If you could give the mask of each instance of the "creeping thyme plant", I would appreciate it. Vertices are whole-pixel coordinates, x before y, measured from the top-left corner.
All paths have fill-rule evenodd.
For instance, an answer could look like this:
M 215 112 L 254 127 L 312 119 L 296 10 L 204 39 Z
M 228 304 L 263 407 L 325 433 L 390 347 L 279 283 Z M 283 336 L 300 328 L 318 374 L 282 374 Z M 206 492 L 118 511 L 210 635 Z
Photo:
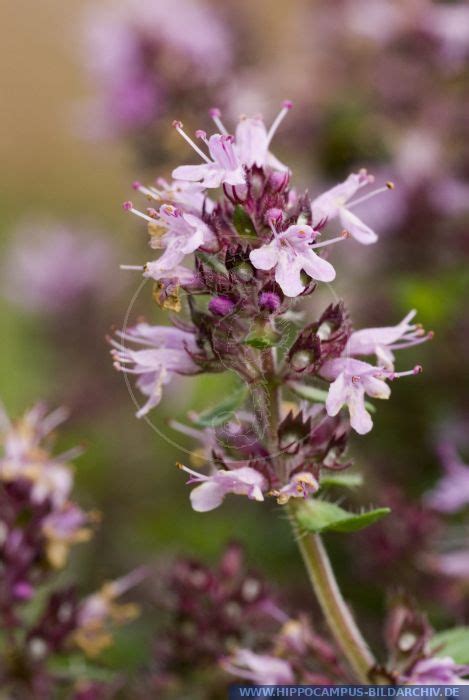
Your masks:
M 292 105 L 287 101 L 269 129 L 261 117 L 242 117 L 232 134 L 224 124 L 219 109 L 209 111 L 217 132 L 210 135 L 199 129 L 193 139 L 178 120 L 172 125 L 195 153 L 198 163 L 176 167 L 170 180 L 158 179 L 151 184 L 133 183 L 142 204 L 124 202 L 124 209 L 141 218 L 147 227 L 151 249 L 161 253 L 143 264 L 122 265 L 153 281 L 153 298 L 169 313 L 170 325 L 155 326 L 143 321 L 118 331 L 110 341 L 115 368 L 135 378 L 137 388 L 144 398 L 136 416 L 143 417 L 157 406 L 174 374 L 231 373 L 238 377 L 238 386 L 221 404 L 193 417 L 192 424 L 173 423 L 173 427 L 194 438 L 206 464 L 200 471 L 181 463 L 180 467 L 188 476 L 192 509 L 202 513 L 218 508 L 230 493 L 260 502 L 272 497 L 287 513 L 313 588 L 341 660 L 322 648 L 340 678 L 366 683 L 460 682 L 468 670 L 448 656 L 438 656 L 424 621 L 403 602 L 396 604 L 388 633 L 390 658 L 378 664 L 340 590 L 321 538 L 322 532 L 350 532 L 366 527 L 389 514 L 388 507 L 351 513 L 326 498 L 330 484 L 346 488 L 360 483 L 359 473 L 346 471 L 350 464 L 346 452 L 351 430 L 363 436 L 373 428 L 374 399 L 389 399 L 394 379 L 419 375 L 420 365 L 397 369 L 397 353 L 432 337 L 416 322 L 414 309 L 394 325 L 356 330 L 346 304 L 328 287 L 332 302 L 320 309 L 314 291 L 334 281 L 337 274 L 329 258 L 335 247 L 375 244 L 379 236 L 355 213 L 354 206 L 394 188 L 391 182 L 372 187 L 373 177 L 362 169 L 328 191 L 313 197 L 294 188 L 292 173 L 271 151 L 273 138 Z M 303 649 L 306 656 L 315 648 L 307 623 L 298 621 L 281 631 L 271 650 L 260 654 L 242 647 L 220 661 L 225 670 L 257 683 L 298 683 L 314 677 L 299 673 L 285 649 Z M 340 291 L 340 278 L 334 289 Z

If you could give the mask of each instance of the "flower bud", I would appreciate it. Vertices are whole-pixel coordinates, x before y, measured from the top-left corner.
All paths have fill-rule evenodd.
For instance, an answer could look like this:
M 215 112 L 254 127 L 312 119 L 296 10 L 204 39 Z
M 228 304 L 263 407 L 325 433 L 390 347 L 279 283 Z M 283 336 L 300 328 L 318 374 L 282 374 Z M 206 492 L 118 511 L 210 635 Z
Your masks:
M 290 175 L 288 171 L 280 172 L 281 171 L 272 172 L 269 178 L 269 183 L 271 188 L 273 192 L 278 193 L 283 192 L 287 188 L 290 179 Z
M 259 296 L 259 307 L 271 313 L 277 311 L 281 304 L 281 300 L 279 296 L 275 292 L 269 291 L 263 291 Z
M 282 223 L 283 213 L 281 209 L 277 208 L 271 208 L 266 212 L 265 217 L 266 223 L 271 224 L 278 226 Z
M 224 316 L 228 315 L 232 313 L 235 307 L 235 305 L 233 301 L 227 297 L 222 296 L 218 296 L 211 299 L 208 306 L 209 310 L 215 315 Z

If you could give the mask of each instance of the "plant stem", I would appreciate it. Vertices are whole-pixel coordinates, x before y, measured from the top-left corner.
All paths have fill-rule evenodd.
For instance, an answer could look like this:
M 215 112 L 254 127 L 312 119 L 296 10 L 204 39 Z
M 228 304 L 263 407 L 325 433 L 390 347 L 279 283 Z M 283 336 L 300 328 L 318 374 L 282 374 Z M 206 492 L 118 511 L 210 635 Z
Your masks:
M 300 532 L 296 516 L 296 499 L 292 498 L 289 507 L 292 524 L 302 557 L 312 586 L 331 632 L 354 674 L 357 680 L 365 684 L 370 682 L 369 673 L 376 664 L 375 660 L 354 620 L 352 615 L 342 596 L 333 572 L 331 564 L 320 536 L 311 534 L 305 535 Z M 268 431 L 268 441 L 273 463 L 278 471 L 285 472 L 286 467 L 278 448 L 278 429 L 281 417 L 281 386 L 278 381 L 275 352 L 272 348 L 262 352 L 262 361 L 264 385 L 261 392 L 260 401 L 261 410 L 265 412 L 262 418 L 264 426 Z
M 369 672 L 375 666 L 376 662 L 353 617 L 341 594 L 328 556 L 320 536 L 316 534 L 301 535 L 298 531 L 294 502 L 290 504 L 290 510 L 292 522 L 301 554 L 313 588 L 330 630 L 343 654 L 358 680 L 365 684 L 370 682 Z

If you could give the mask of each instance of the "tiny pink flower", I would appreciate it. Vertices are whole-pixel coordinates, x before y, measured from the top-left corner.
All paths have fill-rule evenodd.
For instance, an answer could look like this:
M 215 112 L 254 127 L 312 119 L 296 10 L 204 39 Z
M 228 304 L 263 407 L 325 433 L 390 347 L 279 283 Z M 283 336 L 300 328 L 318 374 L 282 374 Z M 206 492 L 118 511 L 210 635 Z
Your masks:
M 280 685 L 291 684 L 295 682 L 294 674 L 291 666 L 288 661 L 269 655 L 264 655 L 255 653 L 247 649 L 238 649 L 229 657 L 222 659 L 221 665 L 224 670 L 238 677 L 243 678 L 252 682 L 256 685 Z
M 233 136 L 226 134 L 213 134 L 206 142 L 210 155 L 210 159 L 197 147 L 197 151 L 206 162 L 199 165 L 178 166 L 173 172 L 173 177 L 177 180 L 184 180 L 194 182 L 201 182 L 204 187 L 215 188 L 225 184 L 234 186 L 245 184 L 245 173 L 236 151 Z
M 274 236 L 271 242 L 250 252 L 250 260 L 257 269 L 268 270 L 275 268 L 275 279 L 286 296 L 293 297 L 297 296 L 303 292 L 305 287 L 301 280 L 301 273 L 303 269 L 311 278 L 325 282 L 331 282 L 335 277 L 335 270 L 331 264 L 317 255 L 313 250 L 317 232 L 309 225 L 291 225 L 286 231 L 279 233 L 274 232 Z
M 278 490 L 271 492 L 271 494 L 277 497 L 277 502 L 281 505 L 285 504 L 292 498 L 305 498 L 309 495 L 317 492 L 319 488 L 319 484 L 312 474 L 309 472 L 298 472 L 291 477 L 288 483 Z
M 327 413 L 331 416 L 337 415 L 344 404 L 349 408 L 351 426 L 360 434 L 367 434 L 372 428 L 373 424 L 371 416 L 365 405 L 365 394 L 374 398 L 387 399 L 390 395 L 390 388 L 383 379 L 379 378 L 380 370 L 370 364 L 351 358 L 344 357 L 327 361 L 321 368 L 321 375 L 332 382 L 326 402 Z
M 416 311 L 412 309 L 400 323 L 395 326 L 364 329 L 353 332 L 348 341 L 344 353 L 354 356 L 359 355 L 376 355 L 377 361 L 388 370 L 394 370 L 394 358 L 393 350 L 402 349 L 424 342 L 430 338 L 433 334 L 426 334 L 420 325 L 409 323 L 415 317 Z
M 271 138 L 261 117 L 242 117 L 240 120 L 236 129 L 236 148 L 241 162 L 248 168 L 255 166 L 263 168 L 269 168 L 279 171 L 288 171 L 288 168 L 270 153 L 269 149 Z
M 192 214 L 185 213 L 181 210 L 170 205 L 165 204 L 160 207 L 155 223 L 159 227 L 167 230 L 161 237 L 157 235 L 152 238 L 151 243 L 152 248 L 165 248 L 163 255 L 156 261 L 145 267 L 144 276 L 157 280 L 170 277 L 172 272 L 181 262 L 185 256 L 193 252 L 202 246 L 213 244 L 214 238 L 213 234 L 207 225 L 198 217 Z
M 364 199 L 362 198 L 353 202 L 349 202 L 359 189 L 373 182 L 374 178 L 367 174 L 366 170 L 362 170 L 358 173 L 353 173 L 343 182 L 315 198 L 312 202 L 313 226 L 325 221 L 338 217 L 343 228 L 347 230 L 358 241 L 363 244 L 373 244 L 377 239 L 376 233 L 360 220 L 355 214 L 350 211 L 350 207 Z M 377 191 L 365 197 L 379 193 Z M 380 192 L 388 188 L 382 188 Z
M 245 495 L 253 500 L 264 501 L 263 491 L 267 490 L 267 481 L 259 472 L 252 468 L 245 466 L 231 470 L 220 470 L 211 475 L 207 476 L 194 471 L 180 464 L 181 469 L 192 475 L 188 483 L 200 483 L 191 493 L 190 498 L 193 509 L 199 512 L 207 512 L 220 506 L 227 494 Z
M 147 398 L 147 402 L 135 413 L 139 418 L 145 415 L 160 402 L 162 395 L 162 387 L 169 383 L 174 373 L 187 374 L 195 374 L 199 369 L 190 355 L 198 350 L 194 334 L 176 328 L 159 326 L 151 326 L 146 323 L 139 323 L 134 327 L 117 333 L 120 339 L 110 341 L 113 346 L 112 354 L 114 359 L 114 366 L 120 371 L 139 376 L 135 385 Z M 137 350 L 127 347 L 127 342 L 142 346 L 146 349 Z

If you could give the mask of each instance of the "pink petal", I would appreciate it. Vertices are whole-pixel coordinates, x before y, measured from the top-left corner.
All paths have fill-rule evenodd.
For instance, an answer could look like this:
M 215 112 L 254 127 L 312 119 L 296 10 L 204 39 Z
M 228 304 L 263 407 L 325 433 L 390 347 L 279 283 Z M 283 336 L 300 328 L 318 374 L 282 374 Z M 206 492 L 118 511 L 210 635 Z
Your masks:
M 378 237 L 376 233 L 359 219 L 358 217 L 347 209 L 341 207 L 339 213 L 340 220 L 343 227 L 359 242 L 365 245 L 371 244 L 377 241 Z
M 277 245 L 275 241 L 274 241 L 257 249 L 251 251 L 250 256 L 249 256 L 252 263 L 257 269 L 264 270 L 270 270 L 277 264 L 279 253 Z
M 347 399 L 348 388 L 348 384 L 344 373 L 340 373 L 336 380 L 330 385 L 328 394 L 325 405 L 326 406 L 326 410 L 329 416 L 333 416 L 337 415 L 341 408 L 345 403 Z
M 284 294 L 289 297 L 296 297 L 306 288 L 301 281 L 302 260 L 298 255 L 293 261 L 287 253 L 280 251 L 279 258 L 275 273 L 275 279 L 281 288 Z
M 371 417 L 365 407 L 364 388 L 360 383 L 358 386 L 352 385 L 348 400 L 348 404 L 350 415 L 350 423 L 353 429 L 359 434 L 365 434 L 371 431 L 373 424 Z
M 226 494 L 224 487 L 214 481 L 208 480 L 193 489 L 190 495 L 190 498 L 193 509 L 198 512 L 208 512 L 220 506 L 223 501 Z
M 172 175 L 173 178 L 178 179 L 189 181 L 199 181 L 207 177 L 210 172 L 208 164 L 201 164 L 197 165 L 187 165 L 179 166 L 173 170 Z
M 314 251 L 310 250 L 302 255 L 303 269 L 309 276 L 316 280 L 323 282 L 330 282 L 334 280 L 336 275 L 334 267 L 327 261 L 317 255 Z

